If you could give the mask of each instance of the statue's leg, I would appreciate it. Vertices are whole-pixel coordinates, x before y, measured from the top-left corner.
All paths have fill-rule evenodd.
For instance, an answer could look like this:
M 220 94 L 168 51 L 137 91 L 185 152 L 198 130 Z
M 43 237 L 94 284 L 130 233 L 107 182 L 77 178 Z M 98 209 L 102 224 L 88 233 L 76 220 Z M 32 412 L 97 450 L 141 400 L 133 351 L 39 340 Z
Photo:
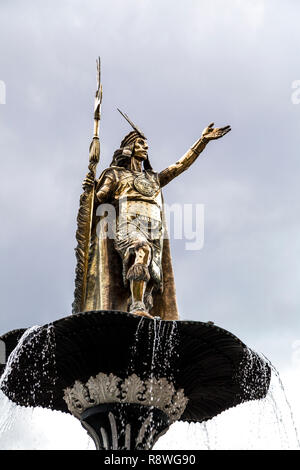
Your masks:
M 145 242 L 138 242 L 133 246 L 135 257 L 133 265 L 129 269 L 126 276 L 130 283 L 131 298 L 130 313 L 136 313 L 145 314 L 145 316 L 150 316 L 147 311 L 144 298 L 147 284 L 150 279 L 149 269 L 148 269 L 151 259 L 151 247 Z
M 144 297 L 144 302 L 146 307 L 147 313 L 148 311 L 149 313 L 153 306 L 153 301 L 152 292 L 154 287 L 152 283 L 152 287 L 150 284 L 150 281 L 147 286 L 147 288 Z

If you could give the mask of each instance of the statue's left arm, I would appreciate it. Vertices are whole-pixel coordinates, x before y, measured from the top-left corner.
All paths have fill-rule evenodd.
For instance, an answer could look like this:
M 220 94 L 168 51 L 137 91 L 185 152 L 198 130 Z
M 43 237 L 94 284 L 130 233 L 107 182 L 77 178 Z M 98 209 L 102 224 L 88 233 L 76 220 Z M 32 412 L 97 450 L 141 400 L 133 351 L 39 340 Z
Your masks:
M 180 174 L 191 166 L 205 148 L 207 144 L 210 140 L 214 140 L 218 139 L 222 137 L 231 130 L 230 126 L 226 126 L 222 128 L 213 128 L 214 123 L 211 123 L 208 127 L 203 130 L 201 138 L 197 140 L 191 148 L 175 163 L 171 165 L 159 173 L 160 186 L 163 187 Z

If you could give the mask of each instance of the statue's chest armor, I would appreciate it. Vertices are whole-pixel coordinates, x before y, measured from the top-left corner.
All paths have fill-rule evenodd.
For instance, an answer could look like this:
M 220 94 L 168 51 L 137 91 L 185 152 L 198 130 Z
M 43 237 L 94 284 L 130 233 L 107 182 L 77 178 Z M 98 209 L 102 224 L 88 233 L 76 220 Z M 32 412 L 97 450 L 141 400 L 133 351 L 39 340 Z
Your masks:
M 119 179 L 118 190 L 117 190 L 119 197 L 125 196 L 139 198 L 143 200 L 149 200 L 153 201 L 159 195 L 160 191 L 160 187 L 158 181 L 157 175 L 155 173 L 145 172 L 142 173 L 129 171 L 124 171 L 123 176 Z
M 159 186 L 154 176 L 147 174 L 143 173 L 143 174 L 136 176 L 133 181 L 134 188 L 142 195 L 150 197 L 155 195 L 159 190 Z

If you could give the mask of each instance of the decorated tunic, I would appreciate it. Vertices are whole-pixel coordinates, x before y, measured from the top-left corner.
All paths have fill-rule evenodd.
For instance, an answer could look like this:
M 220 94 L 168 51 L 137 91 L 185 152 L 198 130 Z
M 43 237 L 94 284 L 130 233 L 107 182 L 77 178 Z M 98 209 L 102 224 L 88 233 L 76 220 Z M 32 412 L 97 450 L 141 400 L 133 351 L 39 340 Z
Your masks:
M 112 203 L 115 207 L 117 216 L 116 225 L 116 231 L 114 239 L 115 248 L 121 256 L 123 263 L 123 280 L 126 285 L 126 275 L 130 256 L 134 251 L 134 244 L 139 243 L 146 244 L 151 247 L 152 255 L 149 270 L 152 279 L 157 288 L 162 288 L 162 269 L 161 265 L 162 257 L 162 250 L 164 233 L 163 220 L 163 207 L 161 189 L 158 174 L 150 170 L 141 172 L 134 171 L 120 167 L 111 167 L 104 171 L 99 180 L 97 187 L 100 188 L 97 193 L 98 199 L 104 201 Z

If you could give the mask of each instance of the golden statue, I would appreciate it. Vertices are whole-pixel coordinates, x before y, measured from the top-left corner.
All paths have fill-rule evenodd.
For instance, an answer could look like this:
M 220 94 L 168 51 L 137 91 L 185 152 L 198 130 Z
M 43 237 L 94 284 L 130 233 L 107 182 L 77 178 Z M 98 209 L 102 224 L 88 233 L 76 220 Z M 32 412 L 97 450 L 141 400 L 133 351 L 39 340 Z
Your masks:
M 95 98 L 94 135 L 90 150 L 90 170 L 83 183 L 84 192 L 81 197 L 78 219 L 77 241 L 78 245 L 76 250 L 77 260 L 73 313 L 94 310 L 119 310 L 153 318 L 157 316 L 164 320 L 178 320 L 178 315 L 169 241 L 164 216 L 162 188 L 192 165 L 206 146 L 209 141 L 221 138 L 231 130 L 229 126 L 214 128 L 212 123 L 204 129 L 200 138 L 176 163 L 159 172 L 153 171 L 148 155 L 148 146 L 146 136 L 128 117 L 119 110 L 133 129 L 122 141 L 119 148 L 114 153 L 110 167 L 104 170 L 98 179 L 95 178 L 96 166 L 99 160 L 100 151 L 99 138 L 99 126 L 102 95 L 102 88 L 100 82 L 100 60 L 98 60 L 98 87 Z M 111 206 L 116 218 L 106 220 Z

